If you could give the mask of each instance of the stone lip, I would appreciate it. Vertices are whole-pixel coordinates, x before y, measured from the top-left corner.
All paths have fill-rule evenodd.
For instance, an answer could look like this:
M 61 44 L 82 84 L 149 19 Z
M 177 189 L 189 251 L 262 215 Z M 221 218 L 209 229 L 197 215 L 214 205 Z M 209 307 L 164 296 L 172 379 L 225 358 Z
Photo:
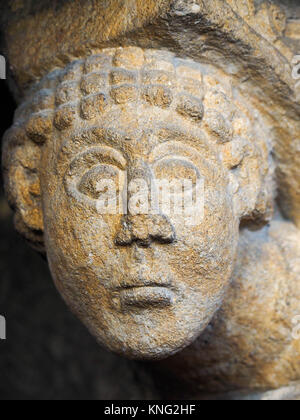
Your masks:
M 162 280 L 157 280 L 153 281 L 146 279 L 140 278 L 136 280 L 125 280 L 118 286 L 113 288 L 113 290 L 119 291 L 121 290 L 125 290 L 139 288 L 148 288 L 146 287 L 152 288 L 156 287 L 161 288 L 169 288 L 172 286 L 172 282 L 170 280 L 166 281 L 161 279 Z
M 136 308 L 162 308 L 167 307 L 172 305 L 174 300 L 174 294 L 168 289 L 164 287 L 152 286 L 146 286 L 144 287 L 134 287 L 129 289 L 125 289 L 120 292 L 120 297 L 121 305 L 122 309 L 127 310 L 133 307 Z

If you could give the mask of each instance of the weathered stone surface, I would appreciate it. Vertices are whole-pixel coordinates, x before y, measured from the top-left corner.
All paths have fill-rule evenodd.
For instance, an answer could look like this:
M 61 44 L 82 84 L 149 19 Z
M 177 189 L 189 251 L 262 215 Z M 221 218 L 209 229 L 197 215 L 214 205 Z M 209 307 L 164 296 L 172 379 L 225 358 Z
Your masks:
M 131 361 L 119 358 L 99 347 L 94 339 L 73 315 L 68 311 L 53 285 L 46 262 L 30 249 L 13 229 L 12 216 L 1 192 L 0 205 L 0 269 L 1 273 L 0 292 L 0 313 L 7 318 L 7 341 L 0 341 L 0 396 L 1 400 L 66 400 L 141 399 L 153 399 L 158 397 L 149 378 Z
M 22 103 L 16 113 L 14 124 L 6 135 L 3 161 L 7 196 L 15 211 L 16 227 L 37 250 L 46 254 L 56 286 L 72 310 L 86 325 L 99 342 L 118 354 L 137 359 L 168 359 L 155 364 L 159 372 L 163 371 L 185 384 L 186 396 L 223 395 L 262 395 L 262 391 L 290 387 L 292 396 L 297 398 L 297 383 L 300 379 L 300 343 L 293 325 L 300 312 L 299 188 L 300 184 L 299 159 L 300 107 L 294 70 L 299 23 L 299 8 L 291 3 L 245 1 L 213 0 L 209 2 L 182 0 L 154 2 L 124 2 L 119 14 L 114 14 L 116 2 L 87 2 L 79 17 L 74 4 L 66 1 L 57 8 L 45 5 L 30 15 L 31 2 L 11 2 L 4 25 L 6 47 Z M 141 184 L 130 184 L 138 180 L 149 189 L 158 180 L 175 181 L 192 180 L 194 186 L 202 179 L 204 187 L 198 212 L 189 216 L 166 212 L 163 208 L 167 194 L 159 196 L 157 184 L 153 190 L 155 213 L 145 210 L 150 200 L 136 196 L 141 190 Z M 117 201 L 103 181 L 108 179 L 121 194 Z M 102 196 L 107 200 L 108 213 L 98 208 Z M 134 198 L 139 207 L 130 207 Z
M 224 396 L 228 391 L 243 390 L 247 396 L 247 389 L 258 390 L 280 389 L 293 381 L 299 381 L 300 367 L 299 361 L 300 341 L 291 335 L 294 329 L 293 320 L 299 313 L 299 231 L 291 224 L 278 218 L 258 233 L 245 230 L 240 234 L 239 252 L 232 282 L 221 309 L 204 333 L 192 346 L 160 365 L 168 373 L 182 379 L 186 384 L 187 395 L 217 393 Z M 299 399 L 299 385 L 297 395 Z

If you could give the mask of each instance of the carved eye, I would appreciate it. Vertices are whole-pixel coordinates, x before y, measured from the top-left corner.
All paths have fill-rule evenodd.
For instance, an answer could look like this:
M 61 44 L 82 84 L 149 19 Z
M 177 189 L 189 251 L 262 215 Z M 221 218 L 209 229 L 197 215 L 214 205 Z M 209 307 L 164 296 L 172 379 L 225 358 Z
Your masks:
M 158 162 L 155 166 L 154 170 L 156 179 L 160 181 L 166 181 L 174 185 L 178 182 L 178 186 L 179 185 L 185 186 L 185 191 L 193 189 L 196 185 L 198 180 L 200 179 L 200 175 L 199 171 L 194 164 L 187 160 L 180 158 L 173 157 L 171 158 L 166 158 Z
M 117 167 L 106 164 L 102 164 L 94 167 L 84 174 L 77 187 L 80 192 L 88 196 L 93 199 L 98 200 L 105 195 L 105 198 L 109 200 L 114 200 L 119 195 L 120 189 L 122 182 L 122 173 Z

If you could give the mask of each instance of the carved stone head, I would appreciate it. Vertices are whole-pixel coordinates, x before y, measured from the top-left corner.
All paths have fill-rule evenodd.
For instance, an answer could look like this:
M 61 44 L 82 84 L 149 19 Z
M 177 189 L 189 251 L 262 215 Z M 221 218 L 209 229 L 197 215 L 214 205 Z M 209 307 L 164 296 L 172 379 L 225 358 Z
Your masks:
M 222 303 L 235 263 L 240 225 L 260 226 L 269 221 L 272 208 L 273 193 L 271 149 L 258 113 L 232 84 L 230 78 L 212 66 L 178 58 L 169 52 L 129 47 L 103 50 L 100 54 L 73 62 L 66 69 L 53 71 L 32 89 L 23 105 L 17 110 L 14 126 L 7 132 L 4 153 L 5 186 L 10 202 L 14 209 L 17 228 L 37 250 L 46 254 L 56 286 L 74 313 L 82 320 L 98 341 L 113 351 L 133 358 L 154 359 L 174 354 L 194 341 L 207 326 Z M 179 191 L 174 189 L 182 180 L 192 200 L 200 193 L 197 211 L 186 212 L 184 200 L 178 201 Z M 168 198 L 171 206 L 164 206 Z

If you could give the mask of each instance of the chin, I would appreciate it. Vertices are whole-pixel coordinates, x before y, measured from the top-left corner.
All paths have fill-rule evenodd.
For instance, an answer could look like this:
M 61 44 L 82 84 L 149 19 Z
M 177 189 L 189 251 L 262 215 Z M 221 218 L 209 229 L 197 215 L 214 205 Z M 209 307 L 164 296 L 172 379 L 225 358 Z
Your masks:
M 139 360 L 160 360 L 165 359 L 179 352 L 194 342 L 206 328 L 211 318 L 207 318 L 200 323 L 193 320 L 189 323 L 184 317 L 176 318 L 172 317 L 166 312 L 162 311 L 160 323 L 157 317 L 157 309 L 154 323 L 151 326 L 151 314 L 148 314 L 144 319 L 142 314 L 132 314 L 132 318 L 131 322 L 123 323 L 122 321 L 118 324 L 119 328 L 112 329 L 97 331 L 93 328 L 89 328 L 92 333 L 100 344 L 109 350 L 119 355 L 130 359 Z
M 185 348 L 194 341 L 197 337 L 189 341 L 185 339 L 180 341 L 173 342 L 174 338 L 172 337 L 167 337 L 161 342 L 155 341 L 155 337 L 152 337 L 153 341 L 148 339 L 150 338 L 146 336 L 144 340 L 138 340 L 134 343 L 122 343 L 122 345 L 112 345 L 110 342 L 107 346 L 100 338 L 99 343 L 100 345 L 105 347 L 109 350 L 120 356 L 125 357 L 132 360 L 149 361 L 162 360 L 172 356 L 179 352 Z

